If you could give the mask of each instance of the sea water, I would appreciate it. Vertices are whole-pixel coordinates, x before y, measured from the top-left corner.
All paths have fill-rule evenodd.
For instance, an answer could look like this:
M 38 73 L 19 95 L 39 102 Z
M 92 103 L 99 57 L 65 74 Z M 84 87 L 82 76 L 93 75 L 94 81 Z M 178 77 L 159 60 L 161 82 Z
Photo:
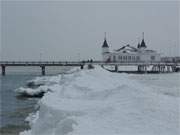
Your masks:
M 29 128 L 29 126 L 27 122 L 25 122 L 25 118 L 29 115 L 29 113 L 36 111 L 37 107 L 36 105 L 39 99 L 40 98 L 27 98 L 19 97 L 15 91 L 14 90 L 20 87 L 26 87 L 27 81 L 32 79 L 38 76 L 41 76 L 41 69 L 38 67 L 7 67 L 6 70 L 6 75 L 4 76 L 0 75 L 0 134 L 6 135 L 9 134 L 7 135 L 13 134 L 11 135 L 19 134 L 19 132 Z M 49 76 L 63 72 L 71 67 L 62 68 L 60 67 L 49 67 L 45 69 L 48 77 Z
M 38 99 L 34 99 L 18 98 L 15 92 L 13 91 L 17 88 L 26 84 L 26 81 L 36 76 L 32 75 L 14 75 L 10 74 L 5 76 L 0 76 L 1 82 L 0 92 L 1 98 L 0 103 L 1 101 L 1 105 L 0 123 L 0 127 L 1 133 L 13 134 L 17 134 L 18 132 L 28 128 L 28 124 L 23 120 L 27 117 L 28 113 L 32 112 L 35 109 L 34 106 L 36 103 Z

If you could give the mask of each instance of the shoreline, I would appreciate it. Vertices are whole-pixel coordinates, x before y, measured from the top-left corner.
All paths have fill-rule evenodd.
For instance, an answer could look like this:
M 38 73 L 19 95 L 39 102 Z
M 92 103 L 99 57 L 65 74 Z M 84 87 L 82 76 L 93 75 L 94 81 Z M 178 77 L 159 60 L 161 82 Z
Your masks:
M 11 135 L 17 134 L 17 135 L 24 131 L 29 130 L 31 130 L 31 128 L 29 124 L 29 122 L 25 122 L 25 125 L 21 127 L 21 126 L 12 125 L 8 125 L 4 127 L 1 127 L 0 129 L 0 133 L 3 133 L 4 135 L 8 134 L 9 135 L 13 134 Z M 39 110 L 34 110 L 28 113 L 27 111 L 26 115 L 25 119 L 26 118 L 28 117 L 30 113 L 35 113 Z M 48 76 L 40 76 L 40 78 L 46 77 Z M 57 73 L 56 75 L 50 76 L 49 77 L 57 76 Z M 140 73 L 134 72 L 136 73 L 135 74 L 142 74 Z M 122 72 L 117 72 L 120 73 L 124 73 Z M 26 85 L 28 85 L 27 82 Z M 42 99 L 40 98 L 39 98 L 40 100 Z M 38 103 L 34 104 L 37 105 L 37 104 Z M 33 79 L 34 80 L 36 77 Z M 131 74 L 131 72 L 129 73 Z M 38 75 L 37 77 L 39 77 Z M 18 98 L 17 96 L 16 98 Z M 132 73 L 133 74 L 135 73 Z
M 174 100 L 175 99 L 171 100 L 171 94 L 160 93 L 159 98 L 155 98 L 157 93 L 154 93 L 153 89 L 146 87 L 142 84 L 136 83 L 136 81 L 128 78 L 129 77 L 124 74 L 121 76 L 109 73 L 105 71 L 98 69 L 93 72 L 92 69 L 73 74 L 67 77 L 63 76 L 61 81 L 56 80 L 57 78 L 49 79 L 60 83 L 57 85 L 64 85 L 63 90 L 62 91 L 60 86 L 49 87 L 53 92 L 46 95 L 43 98 L 40 105 L 41 106 L 37 117 L 38 121 L 33 122 L 33 127 L 31 130 L 25 131 L 20 134 L 24 135 L 29 134 L 33 131 L 40 134 L 46 134 L 46 130 L 52 134 L 57 133 L 56 131 L 62 132 L 61 127 L 67 126 L 66 132 L 75 132 L 71 124 L 76 123 L 76 121 L 67 115 L 64 116 L 63 120 L 61 119 L 63 112 L 72 115 L 76 120 L 80 118 L 82 123 L 75 124 L 79 130 L 78 130 L 81 134 L 81 131 L 92 132 L 94 128 L 93 123 L 94 116 L 99 115 L 99 111 L 104 114 L 100 116 L 105 118 L 101 119 L 98 119 L 99 124 L 97 126 L 99 129 L 99 133 L 104 130 L 114 133 L 113 128 L 104 129 L 103 123 L 105 122 L 107 127 L 109 125 L 108 121 L 114 121 L 114 117 L 117 117 L 118 123 L 122 126 L 113 125 L 113 127 L 117 127 L 117 131 L 120 133 L 126 126 L 134 131 L 138 133 L 140 129 L 144 132 L 148 132 L 153 133 L 153 128 L 155 131 L 157 127 L 155 126 L 150 127 L 143 131 L 143 126 L 140 122 L 145 122 L 149 121 L 158 125 L 159 121 L 165 123 L 170 120 L 176 122 L 173 118 L 172 120 L 166 116 L 168 114 L 163 114 L 164 120 L 160 119 L 153 121 L 155 116 L 157 119 L 164 108 L 165 110 L 166 102 L 169 104 L 169 107 L 175 115 L 177 110 L 171 109 L 175 107 Z M 123 118 L 127 119 L 126 122 L 130 121 L 139 122 L 139 126 L 142 127 L 138 130 L 134 128 L 131 122 L 125 126 L 121 125 L 122 124 L 121 119 L 125 119 Z M 39 129 L 39 126 L 45 127 L 49 125 L 52 121 L 53 126 L 43 131 Z M 158 109 L 159 106 L 155 104 L 154 100 L 158 102 L 161 98 L 165 103 L 161 103 L 161 108 Z M 154 117 L 146 117 L 146 115 L 139 115 L 143 112 L 140 111 L 148 111 L 146 113 L 150 115 L 154 114 Z M 62 96 L 64 97 L 62 101 L 60 100 L 58 95 L 63 93 L 62 92 L 66 92 Z M 163 126 L 161 130 L 158 130 L 159 133 L 163 133 L 167 130 Z M 83 130 L 84 124 L 88 124 L 89 129 Z M 175 129 L 172 123 L 167 124 L 173 129 Z M 130 114 L 130 117 L 126 117 L 126 113 L 131 114 L 136 114 L 136 116 Z M 91 124 L 86 123 L 86 119 L 87 117 Z M 150 103 L 151 106 L 149 106 L 144 110 L 144 108 Z M 87 116 L 84 120 L 84 115 L 80 114 L 86 114 Z M 142 108 L 138 105 L 139 103 L 142 104 Z M 109 113 L 113 113 L 115 115 L 108 115 Z M 106 89 L 103 84 L 107 84 Z M 70 124 L 66 125 L 66 120 Z M 52 130 L 52 127 L 56 128 L 56 130 Z M 44 115 L 43 120 L 40 116 Z M 142 99 L 143 103 L 138 101 Z M 140 117 L 141 119 L 136 119 L 136 117 Z M 112 84 L 108 84 L 109 80 Z M 153 113 L 151 109 L 155 110 Z M 134 107 L 137 106 L 141 108 Z M 78 113 L 78 116 L 75 114 Z M 107 114 L 109 117 L 106 117 Z M 74 81 L 77 79 L 78 81 Z M 130 108 L 127 106 L 131 106 Z M 125 110 L 122 108 L 126 108 Z

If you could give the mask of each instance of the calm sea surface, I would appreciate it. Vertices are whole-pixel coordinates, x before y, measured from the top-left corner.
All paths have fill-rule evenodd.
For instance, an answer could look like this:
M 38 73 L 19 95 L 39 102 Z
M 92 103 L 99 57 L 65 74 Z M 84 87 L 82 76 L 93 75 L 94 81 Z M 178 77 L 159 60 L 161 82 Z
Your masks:
M 16 92 L 15 94 L 14 90 L 20 87 L 25 86 L 27 81 L 32 79 L 38 76 L 42 76 L 40 75 L 41 71 L 40 68 L 30 67 L 26 67 L 28 68 L 7 68 L 7 75 L 5 76 L 1 76 L 0 74 L 0 134 L 5 135 L 15 135 L 19 133 L 19 132 L 29 128 L 28 124 L 24 121 L 28 114 L 36 110 L 37 106 L 38 98 L 18 98 Z M 136 75 L 131 74 L 130 77 L 154 89 L 154 92 L 159 92 L 159 93 L 175 97 L 180 97 L 180 73 L 174 73 L 170 74 L 144 74 L 140 75 L 136 74 Z M 52 68 L 46 68 L 47 75 L 52 75 L 60 73 L 65 71 L 66 70 L 70 69 L 69 67 L 63 68 L 58 67 L 54 67 Z

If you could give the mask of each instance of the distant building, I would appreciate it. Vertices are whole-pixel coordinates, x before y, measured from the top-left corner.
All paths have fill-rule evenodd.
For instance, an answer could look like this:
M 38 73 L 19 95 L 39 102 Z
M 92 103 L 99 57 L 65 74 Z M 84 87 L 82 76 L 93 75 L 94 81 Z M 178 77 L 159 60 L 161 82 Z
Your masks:
M 129 44 L 122 47 L 112 52 L 109 51 L 109 46 L 106 39 L 106 35 L 102 46 L 102 53 L 103 61 L 108 62 L 156 62 L 161 60 L 160 56 L 161 55 L 154 50 L 151 50 L 147 49 L 146 42 L 145 44 L 144 38 L 144 34 L 143 32 L 143 37 L 141 43 L 138 43 L 137 47 L 134 47 L 130 45 Z

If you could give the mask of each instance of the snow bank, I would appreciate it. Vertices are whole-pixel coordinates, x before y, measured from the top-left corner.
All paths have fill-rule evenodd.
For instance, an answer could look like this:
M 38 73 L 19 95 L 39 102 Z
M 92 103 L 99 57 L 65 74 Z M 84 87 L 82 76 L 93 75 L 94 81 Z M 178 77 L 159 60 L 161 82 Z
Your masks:
M 68 70 L 63 72 L 59 75 L 53 76 L 36 77 L 35 79 L 27 81 L 27 86 L 31 88 L 35 88 L 40 86 L 43 85 L 51 85 L 55 84 L 59 82 L 61 78 L 61 74 L 70 74 L 76 72 L 80 70 L 78 67 L 73 67 L 75 68 L 72 68 Z
M 59 83 L 50 86 L 46 85 L 46 89 L 50 88 L 53 92 L 46 93 L 39 103 L 40 109 L 33 117 L 29 117 L 29 121 L 31 122 L 31 130 L 22 132 L 21 135 L 178 135 L 179 131 L 179 99 L 155 93 L 149 88 L 129 78 L 127 74 L 119 74 L 106 71 L 99 67 L 94 68 L 96 69 L 88 70 L 84 70 L 70 74 L 58 76 L 57 78 L 50 81 Z
M 51 85 L 55 84 L 59 82 L 60 78 L 61 75 L 56 75 L 58 76 L 50 76 L 40 77 L 36 77 L 35 79 L 27 81 L 27 86 L 30 88 L 34 88 L 44 85 Z
M 81 69 L 74 67 L 76 68 L 71 68 L 70 70 L 66 71 L 63 73 L 59 75 L 53 76 L 37 77 L 35 79 L 27 81 L 27 87 L 21 87 L 17 89 L 15 89 L 15 92 L 17 92 L 18 96 L 29 97 L 41 97 L 45 94 L 44 93 L 48 92 L 52 92 L 54 87 L 55 87 L 57 83 L 58 84 L 60 85 L 62 78 L 64 75 L 62 74 L 71 74 L 75 72 L 77 72 Z

